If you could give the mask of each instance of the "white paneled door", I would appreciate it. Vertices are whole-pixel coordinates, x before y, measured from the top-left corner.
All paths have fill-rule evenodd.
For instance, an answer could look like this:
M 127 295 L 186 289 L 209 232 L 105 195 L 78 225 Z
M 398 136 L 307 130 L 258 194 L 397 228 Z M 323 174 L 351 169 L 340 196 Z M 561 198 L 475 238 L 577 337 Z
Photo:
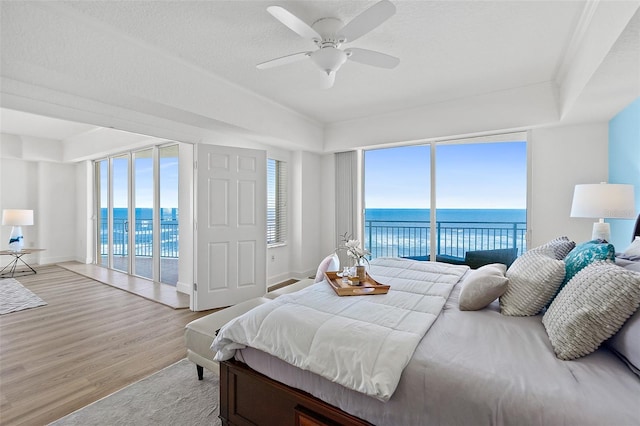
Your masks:
M 196 279 L 192 299 L 192 309 L 197 311 L 232 305 L 247 299 L 265 295 L 266 289 L 266 155 L 264 151 L 199 144 L 197 148 L 196 220 Z

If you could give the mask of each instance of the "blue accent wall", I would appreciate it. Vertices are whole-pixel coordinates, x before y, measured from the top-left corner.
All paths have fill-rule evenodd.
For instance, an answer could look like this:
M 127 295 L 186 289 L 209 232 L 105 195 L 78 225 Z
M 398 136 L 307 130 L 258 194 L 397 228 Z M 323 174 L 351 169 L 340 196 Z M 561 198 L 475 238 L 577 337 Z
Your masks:
M 609 121 L 608 170 L 608 183 L 634 184 L 636 213 L 640 212 L 640 97 L 630 104 Z M 618 252 L 622 251 L 630 244 L 635 220 L 608 220 L 611 224 L 611 241 Z

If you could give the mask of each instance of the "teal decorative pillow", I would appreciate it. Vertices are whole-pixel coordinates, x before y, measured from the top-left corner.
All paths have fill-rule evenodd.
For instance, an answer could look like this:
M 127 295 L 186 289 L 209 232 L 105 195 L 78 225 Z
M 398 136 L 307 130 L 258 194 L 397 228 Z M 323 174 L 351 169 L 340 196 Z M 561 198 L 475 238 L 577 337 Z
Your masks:
M 609 260 L 615 263 L 615 249 L 613 245 L 599 240 L 593 240 L 579 244 L 572 250 L 568 254 L 565 259 L 565 277 L 561 287 L 563 287 L 582 269 L 595 261 L 602 260 Z
M 613 245 L 601 240 L 592 240 L 577 245 L 564 259 L 565 265 L 565 276 L 563 281 L 555 294 L 551 299 L 546 306 L 548 308 L 559 293 L 574 276 L 581 270 L 595 261 L 604 261 L 608 260 L 615 263 L 615 249 Z

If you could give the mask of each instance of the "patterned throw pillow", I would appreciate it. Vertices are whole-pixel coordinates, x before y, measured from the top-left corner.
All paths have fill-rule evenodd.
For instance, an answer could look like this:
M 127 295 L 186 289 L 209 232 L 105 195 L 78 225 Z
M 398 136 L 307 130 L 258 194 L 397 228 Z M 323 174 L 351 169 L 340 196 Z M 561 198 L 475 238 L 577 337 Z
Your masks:
M 555 258 L 559 260 L 563 260 L 576 246 L 575 242 L 570 240 L 567 236 L 563 236 L 554 239 L 543 245 L 537 248 L 549 247 L 552 248 L 554 252 Z
M 542 321 L 558 358 L 565 360 L 575 359 L 593 352 L 606 340 L 617 332 L 624 323 L 636 310 L 640 304 L 640 273 L 627 270 L 607 261 L 597 261 L 588 265 L 575 275 L 553 302 L 545 314 Z
M 559 291 L 582 269 L 594 261 L 603 260 L 609 260 L 615 262 L 615 250 L 613 245 L 599 240 L 591 240 L 578 245 L 565 257 L 565 277 L 559 289 Z
M 566 270 L 565 279 L 563 285 L 567 283 L 575 275 L 582 269 L 591 263 L 598 260 L 606 260 L 615 261 L 615 249 L 613 245 L 599 240 L 592 240 L 578 245 L 566 256 L 565 260 Z
M 510 316 L 530 316 L 538 314 L 556 292 L 564 277 L 565 271 L 564 261 L 556 259 L 554 250 L 550 247 L 540 247 L 533 250 L 528 251 L 517 259 L 505 273 L 508 280 L 507 290 L 500 298 L 501 313 Z

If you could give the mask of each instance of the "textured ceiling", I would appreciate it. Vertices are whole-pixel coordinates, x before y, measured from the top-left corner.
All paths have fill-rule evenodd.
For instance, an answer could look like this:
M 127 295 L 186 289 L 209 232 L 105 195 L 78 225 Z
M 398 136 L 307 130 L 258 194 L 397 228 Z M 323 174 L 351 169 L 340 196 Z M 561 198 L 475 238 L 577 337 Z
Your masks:
M 539 83 L 553 79 L 583 7 L 583 2 L 570 2 L 396 1 L 397 13 L 378 28 L 347 46 L 377 50 L 400 58 L 400 65 L 391 71 L 348 61 L 338 72 L 334 89 L 320 90 L 321 73 L 309 60 L 266 70 L 257 70 L 255 64 L 277 57 L 314 49 L 313 43 L 300 37 L 271 16 L 265 9 L 274 1 L 251 1 L 83 2 L 64 3 L 68 7 L 102 25 L 106 25 L 139 41 L 266 97 L 321 122 L 327 123 Z M 347 22 L 376 2 L 370 1 L 282 1 L 276 2 L 310 24 L 323 17 L 335 17 Z
M 321 73 L 310 60 L 259 71 L 256 64 L 275 58 L 316 48 L 313 43 L 300 37 L 269 14 L 266 7 L 277 3 L 310 24 L 324 17 L 335 17 L 346 23 L 374 4 L 377 0 L 357 1 L 217 1 L 168 0 L 164 1 L 99 1 L 0 2 L 4 26 L 15 42 L 3 46 L 3 63 L 19 64 L 23 57 L 16 54 L 24 46 L 35 48 L 29 57 L 37 68 L 52 65 L 53 77 L 66 71 L 63 65 L 77 70 L 74 76 L 108 85 L 123 69 L 132 75 L 141 61 L 153 58 L 153 67 L 168 67 L 177 62 L 211 77 L 211 81 L 224 80 L 244 93 L 257 94 L 269 103 L 276 103 L 325 125 L 431 105 L 503 92 L 544 83 L 559 85 L 560 75 L 576 54 L 574 43 L 580 42 L 581 25 L 591 2 L 579 0 L 571 1 L 427 1 L 393 0 L 397 13 L 373 31 L 345 46 L 377 50 L 400 58 L 400 65 L 393 70 L 380 69 L 349 61 L 338 71 L 335 86 L 328 90 L 321 89 Z M 638 11 L 571 108 L 564 121 L 607 120 L 624 106 L 624 100 L 640 95 L 640 15 Z M 65 130 L 60 122 L 46 120 L 36 125 L 34 115 L 19 116 L 15 111 L 0 109 L 0 131 L 64 140 L 92 130 L 76 124 Z M 53 25 L 55 44 L 69 56 L 59 59 L 38 41 L 33 33 L 23 29 L 24 22 L 41 29 L 38 24 Z M 183 93 L 185 87 L 177 80 L 172 95 L 178 93 L 207 111 L 209 91 Z M 95 76 L 103 63 L 83 61 L 87 52 L 103 56 L 116 72 Z M 134 92 L 136 79 L 125 80 L 112 86 L 124 92 Z M 153 52 L 151 56 L 134 56 L 126 44 L 136 46 L 135 52 Z M 166 96 L 167 105 L 180 106 L 178 96 Z M 71 28 L 58 28 L 58 17 L 64 17 Z M 215 105 L 224 107 L 228 99 L 217 100 Z M 139 96 L 154 87 L 150 85 L 138 91 Z M 155 75 L 148 75 L 149 81 L 160 82 Z M 69 57 L 77 61 L 70 65 L 65 62 Z M 216 118 L 217 110 L 206 116 Z

